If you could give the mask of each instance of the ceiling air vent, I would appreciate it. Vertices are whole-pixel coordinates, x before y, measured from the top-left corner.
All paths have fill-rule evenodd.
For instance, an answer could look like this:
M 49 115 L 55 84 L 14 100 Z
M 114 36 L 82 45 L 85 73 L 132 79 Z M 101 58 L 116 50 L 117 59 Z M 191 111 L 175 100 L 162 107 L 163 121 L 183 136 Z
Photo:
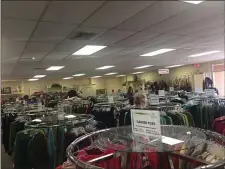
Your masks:
M 47 68 L 34 68 L 34 70 L 45 70 Z
M 94 33 L 82 32 L 77 32 L 73 33 L 70 35 L 68 39 L 73 40 L 89 40 L 96 36 L 98 34 Z

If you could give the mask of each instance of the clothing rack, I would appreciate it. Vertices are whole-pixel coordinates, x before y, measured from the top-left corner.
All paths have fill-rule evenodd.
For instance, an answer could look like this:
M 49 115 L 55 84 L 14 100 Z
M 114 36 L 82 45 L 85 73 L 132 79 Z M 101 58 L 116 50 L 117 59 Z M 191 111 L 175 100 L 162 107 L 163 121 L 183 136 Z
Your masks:
M 85 162 L 79 159 L 79 156 L 75 156 L 79 154 L 79 152 L 83 151 L 81 146 L 81 150 L 77 145 L 86 140 L 97 135 L 101 137 L 97 137 L 100 138 L 108 135 L 104 133 L 110 133 L 110 129 L 104 129 L 106 130 L 97 131 L 84 136 L 79 138 L 72 143 L 67 149 L 68 158 L 74 163 L 75 167 L 82 168 L 102 169 L 105 167 L 95 166 L 95 165 L 100 163 L 100 161 L 106 162 L 105 161 L 115 160 L 119 158 L 121 169 L 127 169 L 127 161 L 130 158 L 126 158 L 133 152 L 126 149 L 121 149 L 121 152 L 118 148 L 118 150 L 93 159 L 89 160 Z M 197 166 L 201 165 L 202 166 L 197 169 L 220 169 L 220 168 L 225 166 L 225 165 L 224 161 L 219 161 L 218 163 L 212 164 L 209 163 L 205 161 L 178 153 L 170 151 L 162 153 L 167 156 L 167 161 L 171 160 L 170 156 L 171 157 L 177 157 L 180 159 L 187 161 L 193 162 L 198 165 Z M 178 128 L 186 129 L 183 131 L 187 131 L 190 129 L 180 126 L 161 126 L 164 127 L 171 127 L 175 129 Z M 97 141 L 98 144 L 99 142 L 99 146 L 103 146 L 108 144 L 104 140 L 102 141 Z M 198 131 L 200 132 L 204 131 L 207 133 L 208 131 L 200 129 L 197 129 L 193 128 L 192 131 L 197 131 L 196 135 L 198 135 Z M 169 169 L 173 169 L 173 165 L 170 165 Z M 123 128 L 118 128 L 117 131 L 123 130 Z M 129 135 L 124 134 L 123 138 L 129 136 Z M 107 139 L 112 140 L 112 136 Z M 117 138 L 116 134 L 113 138 Z M 137 154 L 140 154 L 140 151 L 138 151 Z M 165 163 L 162 161 L 160 161 L 160 163 Z M 126 146 L 129 147 L 129 144 Z M 223 136 L 217 135 L 221 137 Z M 117 149 L 116 147 L 115 150 Z M 104 168 L 107 169 L 109 168 Z

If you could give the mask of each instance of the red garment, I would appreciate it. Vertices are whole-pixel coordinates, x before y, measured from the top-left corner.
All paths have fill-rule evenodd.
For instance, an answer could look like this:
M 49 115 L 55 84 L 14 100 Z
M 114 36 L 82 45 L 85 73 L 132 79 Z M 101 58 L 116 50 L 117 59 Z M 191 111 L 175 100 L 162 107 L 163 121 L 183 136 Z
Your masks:
M 225 120 L 225 116 L 221 116 L 221 117 L 215 119 L 212 125 L 212 129 L 216 129 L 215 128 L 216 123 L 221 121 Z
M 95 153 L 99 155 L 94 155 L 93 156 L 94 152 L 90 153 L 93 155 L 86 154 L 86 153 L 85 149 L 84 149 L 79 152 L 77 158 L 78 156 L 78 159 L 84 162 L 86 162 L 93 159 L 106 155 L 116 152 L 113 150 L 108 149 L 104 150 L 102 154 L 99 154 L 99 151 Z M 120 169 L 120 165 L 119 160 L 118 158 L 111 158 L 108 160 L 100 160 L 99 162 L 95 162 L 91 165 L 93 165 L 104 168 L 111 169 Z
M 56 168 L 57 169 L 61 169 L 63 167 L 61 165 Z

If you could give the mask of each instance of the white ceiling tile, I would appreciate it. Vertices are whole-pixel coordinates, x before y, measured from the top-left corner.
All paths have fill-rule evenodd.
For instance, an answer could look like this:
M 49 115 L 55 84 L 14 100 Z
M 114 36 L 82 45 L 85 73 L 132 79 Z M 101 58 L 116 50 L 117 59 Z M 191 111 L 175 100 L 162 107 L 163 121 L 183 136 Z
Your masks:
M 187 11 L 173 17 L 169 18 L 164 21 L 157 24 L 151 27 L 151 29 L 155 32 L 163 33 L 171 31 L 175 29 L 183 26 L 191 22 L 197 21 L 203 19 L 207 17 L 209 17 L 216 13 L 214 10 L 210 11 L 206 8 L 194 8 Z
M 139 31 L 150 26 L 162 21 L 165 19 L 177 14 L 185 10 L 190 6 L 188 5 L 178 1 L 160 1 L 153 4 L 148 8 L 144 10 L 135 16 L 129 19 L 117 27 L 117 28 L 121 29 L 130 30 L 134 30 Z M 163 12 L 158 12 L 161 11 Z
M 68 25 L 62 25 L 53 23 L 41 22 L 40 22 L 36 30 L 35 31 L 34 35 L 32 36 L 31 41 L 53 42 L 57 42 L 61 41 L 67 37 L 73 30 L 76 26 Z
M 50 53 L 43 59 L 48 61 L 49 60 L 60 60 L 67 56 L 71 54 L 71 52 L 58 52 L 54 51 Z
M 73 53 L 87 44 L 88 44 L 89 41 L 85 40 L 68 40 L 68 39 L 64 41 L 58 45 L 57 46 L 55 50 L 55 52 L 70 52 L 71 54 Z
M 176 38 L 180 36 L 178 35 L 162 34 L 158 36 L 156 36 L 150 39 L 143 42 L 137 44 L 137 46 L 142 47 L 156 46 L 162 44 L 160 43 L 166 42 L 170 43 L 170 41 L 174 41 L 172 40 Z M 163 46 L 159 46 L 159 48 L 164 48 Z
M 43 11 L 47 3 L 46 1 L 2 1 L 2 16 L 5 17 L 15 18 L 24 19 L 31 19 L 38 20 L 38 19 Z
M 141 42 L 145 41 L 158 35 L 160 34 L 156 33 L 155 33 L 148 29 L 145 30 L 135 34 L 134 35 L 127 38 L 117 43 L 116 44 L 116 45 L 121 46 L 130 46 L 135 45 Z
M 84 25 L 91 26 L 95 26 L 109 28 L 113 27 L 124 21 L 129 18 L 136 14 L 151 4 L 153 2 L 147 1 L 106 1 L 108 2 L 91 17 L 84 23 Z
M 35 21 L 26 21 L 22 20 L 6 19 L 2 19 L 2 24 L 1 22 L 2 28 L 2 38 L 13 41 L 28 41 L 29 37 L 30 37 L 32 32 L 35 27 L 36 23 Z
M 30 58 L 35 57 L 35 61 L 40 59 L 44 57 L 46 55 L 53 49 L 55 45 L 54 43 L 50 43 L 36 42 L 29 42 L 29 43 L 24 52 L 22 56 L 24 58 L 25 56 L 25 58 L 29 57 Z M 31 60 L 25 60 L 28 61 L 33 61 Z
M 190 34 L 197 31 L 203 30 L 207 28 L 212 29 L 211 27 L 220 26 L 224 26 L 224 15 L 221 11 L 221 13 L 214 15 L 211 16 L 194 22 L 189 23 L 170 32 L 170 33 L 175 34 L 185 35 L 186 34 Z
M 53 1 L 45 14 L 43 18 L 43 21 L 50 21 L 63 23 L 70 24 L 79 24 L 81 23 L 91 14 L 104 2 L 102 1 Z
M 121 40 L 126 38 L 126 37 L 130 36 L 136 32 L 128 31 L 126 31 L 113 29 L 105 33 L 99 37 L 95 39 L 94 38 L 94 42 L 98 44 L 98 43 L 102 45 L 111 45 Z
M 22 50 L 23 51 L 26 44 L 26 42 L 20 42 L 8 41 L 4 40 L 3 42 L 2 40 L 2 45 L 1 49 L 2 53 L 2 58 L 12 59 L 13 58 L 17 58 L 22 54 Z

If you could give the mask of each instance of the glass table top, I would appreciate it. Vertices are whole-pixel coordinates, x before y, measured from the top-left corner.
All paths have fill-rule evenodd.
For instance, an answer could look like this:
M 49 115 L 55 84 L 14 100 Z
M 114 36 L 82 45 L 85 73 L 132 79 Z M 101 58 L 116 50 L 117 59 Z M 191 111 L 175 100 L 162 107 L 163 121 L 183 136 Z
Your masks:
M 162 136 L 158 138 L 150 138 L 146 139 L 146 136 L 141 135 L 133 133 L 131 126 L 107 129 L 100 133 L 97 137 L 94 142 L 95 145 L 104 149 L 112 149 L 116 151 L 127 152 L 168 152 L 179 151 L 185 149 L 189 149 L 194 148 L 201 145 L 206 142 L 206 135 L 201 131 L 194 128 L 190 128 L 182 126 L 166 125 L 162 125 L 161 130 Z

